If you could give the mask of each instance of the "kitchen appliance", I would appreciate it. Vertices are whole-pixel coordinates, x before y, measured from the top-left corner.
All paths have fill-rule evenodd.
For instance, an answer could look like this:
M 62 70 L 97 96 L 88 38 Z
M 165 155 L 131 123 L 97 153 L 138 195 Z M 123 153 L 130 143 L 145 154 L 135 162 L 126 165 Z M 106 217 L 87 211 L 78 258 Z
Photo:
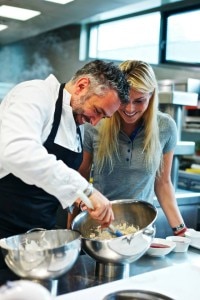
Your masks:
M 96 261 L 96 276 L 101 277 L 117 277 L 124 278 L 129 276 L 129 265 L 133 262 L 141 257 L 148 249 L 155 234 L 155 229 L 153 228 L 153 224 L 157 216 L 157 209 L 152 205 L 144 201 L 138 201 L 130 199 L 125 199 L 121 200 L 115 200 L 111 202 L 115 217 L 113 224 L 115 226 L 125 222 L 128 226 L 133 225 L 139 229 L 136 233 L 110 239 L 102 240 L 90 238 L 90 233 L 94 231 L 99 224 L 97 221 L 91 218 L 87 211 L 82 212 L 73 220 L 72 229 L 81 232 L 82 249 L 91 257 Z
M 189 78 L 187 81 L 187 86 L 186 88 L 188 92 L 198 93 L 198 103 L 196 107 L 191 106 L 189 105 L 185 107 L 184 124 L 185 128 L 191 128 L 195 129 L 195 128 L 199 129 L 200 127 L 200 80 L 198 79 Z
M 171 176 L 173 185 L 176 190 L 178 185 L 178 181 L 179 159 L 180 155 L 190 155 L 194 154 L 195 150 L 195 143 L 193 142 L 181 141 L 181 132 L 183 125 L 183 107 L 188 106 L 193 107 L 197 107 L 198 103 L 198 98 L 199 94 L 191 89 L 187 90 L 189 85 L 184 82 L 172 80 L 167 80 L 162 80 L 158 81 L 159 93 L 159 109 L 162 111 L 167 113 L 171 115 L 175 121 L 177 126 L 178 139 L 174 154 L 172 169 Z M 190 85 L 191 86 L 192 79 L 190 79 Z

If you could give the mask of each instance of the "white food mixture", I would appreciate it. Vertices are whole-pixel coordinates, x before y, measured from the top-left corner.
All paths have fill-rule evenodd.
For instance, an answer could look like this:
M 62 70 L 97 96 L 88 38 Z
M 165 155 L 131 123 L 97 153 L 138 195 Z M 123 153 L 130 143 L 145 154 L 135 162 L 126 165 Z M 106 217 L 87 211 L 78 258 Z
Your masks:
M 90 233 L 89 238 L 99 240 L 104 240 L 109 239 L 116 238 L 116 235 L 111 232 L 108 228 L 103 228 L 102 230 L 101 226 L 97 226 L 97 227 L 91 230 L 94 232 Z M 138 231 L 139 229 L 139 227 L 132 225 L 130 225 L 125 222 L 124 222 L 117 225 L 114 227 L 121 232 L 124 235 L 132 234 Z

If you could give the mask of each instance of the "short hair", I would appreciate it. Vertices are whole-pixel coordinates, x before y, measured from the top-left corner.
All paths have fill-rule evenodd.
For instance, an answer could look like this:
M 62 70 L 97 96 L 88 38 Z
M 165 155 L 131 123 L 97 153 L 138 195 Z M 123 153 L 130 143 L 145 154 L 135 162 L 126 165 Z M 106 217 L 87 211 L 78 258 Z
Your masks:
M 91 88 L 90 91 L 96 94 L 104 94 L 106 90 L 111 89 L 115 90 L 116 91 L 121 102 L 121 103 L 125 104 L 129 103 L 129 84 L 126 79 L 126 75 L 120 70 L 118 66 L 114 65 L 114 63 L 110 62 L 105 62 L 101 60 L 95 60 L 86 64 L 80 69 L 78 70 L 72 78 L 73 83 L 74 82 L 79 78 L 84 75 L 87 75 L 90 79 L 91 84 Z

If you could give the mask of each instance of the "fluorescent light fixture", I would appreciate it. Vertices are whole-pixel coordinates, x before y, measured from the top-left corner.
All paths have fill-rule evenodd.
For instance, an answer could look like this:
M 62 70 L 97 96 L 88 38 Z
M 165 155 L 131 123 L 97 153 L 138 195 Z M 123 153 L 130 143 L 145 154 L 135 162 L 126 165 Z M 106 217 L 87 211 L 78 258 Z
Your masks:
M 2 31 L 6 29 L 7 28 L 9 27 L 6 25 L 0 24 L 0 31 Z
M 45 0 L 43 1 L 53 2 L 59 4 L 66 4 L 75 0 Z
M 40 14 L 42 14 L 38 11 L 35 11 L 27 9 L 15 7 L 13 6 L 1 5 L 0 8 L 0 16 L 9 18 L 18 20 L 25 21 L 34 17 Z

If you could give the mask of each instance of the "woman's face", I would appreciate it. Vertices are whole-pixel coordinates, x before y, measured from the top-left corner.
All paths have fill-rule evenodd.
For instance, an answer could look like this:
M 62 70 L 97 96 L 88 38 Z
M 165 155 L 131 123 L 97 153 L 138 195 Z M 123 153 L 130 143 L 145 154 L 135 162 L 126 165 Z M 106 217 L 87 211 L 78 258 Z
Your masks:
M 121 117 L 124 122 L 130 124 L 137 123 L 142 117 L 144 113 L 147 109 L 149 104 L 150 96 L 151 98 L 151 93 L 144 93 L 138 92 L 133 89 L 131 89 L 130 94 L 130 103 L 126 105 L 121 105 L 118 111 Z

